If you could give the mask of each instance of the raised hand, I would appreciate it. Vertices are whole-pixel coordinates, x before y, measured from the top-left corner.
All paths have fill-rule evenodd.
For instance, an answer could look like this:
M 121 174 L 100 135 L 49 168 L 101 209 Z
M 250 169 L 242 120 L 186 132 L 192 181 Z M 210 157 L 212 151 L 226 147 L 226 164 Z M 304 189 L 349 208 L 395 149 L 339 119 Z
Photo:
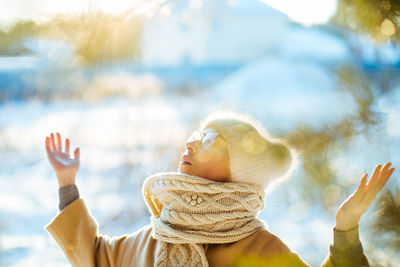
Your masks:
M 77 173 L 79 169 L 80 163 L 79 159 L 80 155 L 80 149 L 76 148 L 74 152 L 74 159 L 70 155 L 70 142 L 68 138 L 65 141 L 65 149 L 63 153 L 62 148 L 62 143 L 60 134 L 56 132 L 57 142 L 55 142 L 54 134 L 52 132 L 49 138 L 47 135 L 46 138 L 45 145 L 48 158 L 56 174 L 60 188 L 69 185 L 75 184 L 75 178 Z
M 351 195 L 342 203 L 337 212 L 336 217 L 336 230 L 341 231 L 347 231 L 352 229 L 356 227 L 362 215 L 366 211 L 377 195 L 384 186 L 396 168 L 390 168 L 391 163 L 386 163 L 382 168 L 381 164 L 376 166 L 371 177 L 368 183 L 367 182 L 368 173 L 364 174 L 358 187 L 355 192 Z

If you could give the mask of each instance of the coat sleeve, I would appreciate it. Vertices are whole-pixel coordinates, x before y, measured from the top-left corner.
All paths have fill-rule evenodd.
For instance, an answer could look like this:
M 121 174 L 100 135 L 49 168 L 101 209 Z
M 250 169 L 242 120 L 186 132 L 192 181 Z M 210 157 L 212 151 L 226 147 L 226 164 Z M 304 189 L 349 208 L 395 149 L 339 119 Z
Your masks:
M 359 239 L 358 226 L 351 230 L 343 232 L 334 229 L 333 239 L 333 243 L 329 246 L 329 253 L 321 266 L 324 267 L 365 267 L 369 266 L 368 260 L 363 252 L 363 248 Z
M 329 252 L 323 263 L 322 262 L 321 267 L 368 267 L 369 265 L 368 261 L 366 257 L 363 252 L 363 248 L 359 239 L 358 226 L 350 231 L 337 231 L 335 228 L 333 231 L 333 241 L 329 248 Z M 277 258 L 279 263 L 285 263 L 285 265 L 277 265 L 282 266 L 309 266 L 294 252 L 290 251 L 290 249 L 286 247 L 286 248 L 280 257 L 283 259 Z
M 88 211 L 83 199 L 78 199 L 70 204 L 49 223 L 45 228 L 51 235 L 62 249 L 72 266 L 79 267 L 89 267 L 118 266 L 120 257 L 124 252 L 125 243 L 126 236 L 116 238 L 112 238 L 105 236 L 98 235 L 98 224 Z
M 252 238 L 252 242 L 256 244 L 263 244 L 260 248 L 261 252 L 258 252 L 256 248 L 252 248 L 253 256 L 241 257 L 239 266 L 248 266 L 254 267 L 263 266 L 302 267 L 309 266 L 297 253 L 289 249 L 289 247 L 279 238 L 274 235 L 263 232 L 263 235 L 259 235 L 259 239 Z M 344 232 L 333 230 L 333 241 L 329 248 L 329 252 L 321 267 L 365 267 L 369 266 L 367 258 L 364 254 L 358 234 L 358 227 L 357 227 L 349 231 Z
M 323 263 L 322 262 L 321 267 L 370 267 L 367 259 L 363 252 L 363 248 L 359 239 L 358 226 L 350 231 L 337 231 L 335 228 L 333 231 L 333 241 L 329 248 L 329 252 Z M 296 253 L 292 252 L 288 254 L 287 260 L 292 264 L 286 266 L 308 266 Z

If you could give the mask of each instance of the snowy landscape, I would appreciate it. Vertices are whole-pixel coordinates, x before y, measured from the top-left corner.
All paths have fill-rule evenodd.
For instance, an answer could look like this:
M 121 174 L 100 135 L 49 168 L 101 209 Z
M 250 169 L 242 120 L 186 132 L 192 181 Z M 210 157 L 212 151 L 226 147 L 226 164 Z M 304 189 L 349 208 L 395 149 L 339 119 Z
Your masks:
M 0 266 L 70 266 L 64 254 L 44 228 L 58 213 L 58 187 L 56 178 L 47 159 L 44 145 L 45 137 L 52 132 L 60 132 L 63 137 L 70 137 L 72 147 L 81 147 L 81 167 L 76 179 L 80 194 L 99 224 L 101 234 L 115 236 L 134 232 L 149 223 L 149 214 L 142 197 L 141 188 L 144 178 L 156 172 L 177 170 L 186 139 L 206 114 L 220 108 L 249 113 L 262 122 L 271 135 L 286 138 L 298 132 L 298 141 L 302 138 L 298 127 L 304 127 L 316 132 L 331 129 L 335 125 L 360 113 L 360 99 L 350 90 L 344 90 L 345 84 L 338 73 L 352 69 L 373 78 L 383 68 L 390 68 L 396 77 L 400 69 L 400 54 L 397 48 L 386 44 L 376 46 L 368 39 L 330 27 L 307 27 L 291 22 L 287 16 L 258 1 L 236 1 L 236 5 L 224 4 L 207 4 L 196 6 L 174 4 L 166 5 L 145 26 L 141 36 L 141 60 L 121 62 L 82 67 L 74 65 L 75 50 L 68 42 L 29 37 L 20 46 L 34 52 L 28 55 L 0 57 L 0 208 Z M 377 164 L 389 161 L 395 166 L 400 166 L 400 87 L 382 93 L 371 85 L 372 107 L 378 119 L 366 127 L 356 126 L 355 134 L 342 146 L 336 143 L 325 152 L 337 183 L 322 188 L 322 196 L 334 196 L 327 208 L 319 203 L 313 190 L 303 186 L 310 174 L 300 165 L 291 179 L 275 189 L 266 197 L 266 207 L 260 216 L 275 234 L 312 266 L 319 266 L 327 254 L 332 239 L 336 208 L 356 187 L 364 172 L 370 173 Z M 374 236 L 370 232 L 370 222 L 375 215 L 372 208 L 361 220 L 360 237 L 366 253 L 378 261 L 391 260 L 389 267 L 400 263 L 399 252 L 375 246 Z M 399 189 L 400 180 L 397 173 L 386 186 Z

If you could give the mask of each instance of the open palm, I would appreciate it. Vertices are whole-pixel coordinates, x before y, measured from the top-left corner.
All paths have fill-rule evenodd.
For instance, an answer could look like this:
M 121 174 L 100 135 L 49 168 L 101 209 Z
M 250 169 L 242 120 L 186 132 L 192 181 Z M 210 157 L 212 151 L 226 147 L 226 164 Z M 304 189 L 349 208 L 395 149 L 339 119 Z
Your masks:
M 348 231 L 357 226 L 360 219 L 363 214 L 368 208 L 391 176 L 395 169 L 390 167 L 391 163 L 387 163 L 382 167 L 381 165 L 377 165 L 368 183 L 367 182 L 368 173 L 364 174 L 358 187 L 354 193 L 347 198 L 339 208 L 336 217 L 336 229 L 340 231 Z
M 56 135 L 58 141 L 55 141 L 54 135 L 55 134 L 51 133 L 50 137 L 46 137 L 45 145 L 48 158 L 55 172 L 58 179 L 59 185 L 61 187 L 69 185 L 74 184 L 76 175 L 79 169 L 80 163 L 79 156 L 80 158 L 80 151 L 77 147 L 74 152 L 74 159 L 70 155 L 70 142 L 68 138 L 65 141 L 65 149 L 63 153 L 62 146 L 61 136 L 58 132 Z

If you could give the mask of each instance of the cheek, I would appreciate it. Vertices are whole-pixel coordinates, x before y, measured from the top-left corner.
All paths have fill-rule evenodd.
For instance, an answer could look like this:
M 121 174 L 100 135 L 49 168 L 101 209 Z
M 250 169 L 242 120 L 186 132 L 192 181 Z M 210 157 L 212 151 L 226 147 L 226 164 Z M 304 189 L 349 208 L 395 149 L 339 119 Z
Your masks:
M 221 152 L 223 151 L 203 151 L 203 152 L 198 154 L 198 161 L 205 164 L 210 163 L 214 164 L 216 163 L 220 164 L 222 163 L 220 162 L 225 160 L 225 155 Z
M 214 157 L 215 156 L 211 153 L 207 151 L 205 151 L 203 152 L 198 154 L 198 161 L 202 163 L 206 163 L 212 161 Z

